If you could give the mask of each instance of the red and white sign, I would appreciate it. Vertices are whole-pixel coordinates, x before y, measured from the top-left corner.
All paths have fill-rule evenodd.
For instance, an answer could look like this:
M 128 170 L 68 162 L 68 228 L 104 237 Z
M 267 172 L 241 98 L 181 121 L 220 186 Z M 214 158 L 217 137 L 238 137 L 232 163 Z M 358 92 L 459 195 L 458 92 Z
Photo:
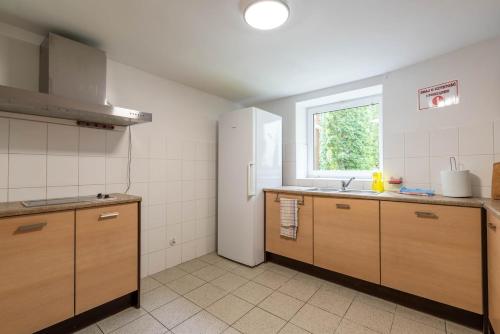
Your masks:
M 460 103 L 459 102 L 458 85 L 458 80 L 448 82 L 433 86 L 424 88 L 418 90 L 419 102 L 419 110 L 434 108 L 438 108 L 456 104 Z

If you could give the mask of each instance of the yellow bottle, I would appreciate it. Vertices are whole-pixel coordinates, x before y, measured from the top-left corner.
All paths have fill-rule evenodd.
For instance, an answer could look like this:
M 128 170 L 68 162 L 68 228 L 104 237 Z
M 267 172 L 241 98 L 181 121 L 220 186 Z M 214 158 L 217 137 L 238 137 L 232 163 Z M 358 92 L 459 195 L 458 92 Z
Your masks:
M 384 189 L 383 176 L 381 171 L 374 171 L 372 175 L 372 190 L 378 192 L 384 192 Z

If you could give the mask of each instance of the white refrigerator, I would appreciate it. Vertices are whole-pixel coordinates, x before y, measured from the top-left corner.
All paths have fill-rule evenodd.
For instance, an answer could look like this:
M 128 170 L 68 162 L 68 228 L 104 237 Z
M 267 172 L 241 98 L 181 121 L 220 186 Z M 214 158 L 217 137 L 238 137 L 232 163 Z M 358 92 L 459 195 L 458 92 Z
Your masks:
M 264 197 L 263 188 L 282 186 L 282 120 L 280 116 L 255 108 L 247 108 L 223 114 L 219 120 L 218 133 L 218 254 L 227 258 L 252 267 L 264 262 Z

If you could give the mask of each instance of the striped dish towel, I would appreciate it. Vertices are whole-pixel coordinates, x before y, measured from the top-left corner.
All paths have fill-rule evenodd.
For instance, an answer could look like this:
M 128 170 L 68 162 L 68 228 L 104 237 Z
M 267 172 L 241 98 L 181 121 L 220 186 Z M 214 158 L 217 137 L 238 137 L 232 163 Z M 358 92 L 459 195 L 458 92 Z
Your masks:
M 291 239 L 296 240 L 297 236 L 298 222 L 298 203 L 297 199 L 280 198 L 280 236 Z

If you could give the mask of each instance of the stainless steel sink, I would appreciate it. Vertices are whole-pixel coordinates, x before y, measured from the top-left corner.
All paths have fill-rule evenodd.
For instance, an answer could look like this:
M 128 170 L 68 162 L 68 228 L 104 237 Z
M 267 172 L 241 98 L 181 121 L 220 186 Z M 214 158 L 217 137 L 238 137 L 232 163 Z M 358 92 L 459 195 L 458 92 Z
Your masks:
M 344 190 L 336 188 L 322 187 L 317 187 L 319 188 L 314 188 L 309 191 L 313 191 L 321 192 L 336 193 L 342 193 L 361 194 L 367 194 L 376 195 L 381 194 L 377 192 L 372 190 L 368 190 L 348 189 Z

